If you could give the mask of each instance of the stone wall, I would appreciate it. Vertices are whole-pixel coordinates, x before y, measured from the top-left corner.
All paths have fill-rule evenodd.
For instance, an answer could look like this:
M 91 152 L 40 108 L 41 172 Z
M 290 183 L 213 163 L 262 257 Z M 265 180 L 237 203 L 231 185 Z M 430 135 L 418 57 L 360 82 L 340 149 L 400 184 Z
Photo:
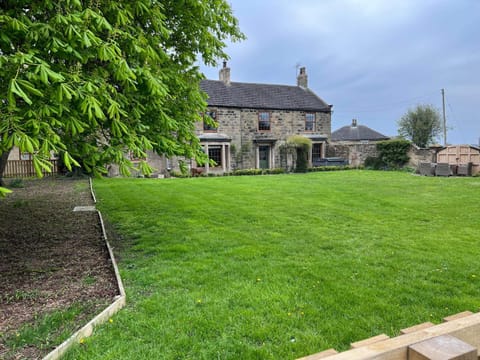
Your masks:
M 359 142 L 338 141 L 329 143 L 327 149 L 327 157 L 339 157 L 348 159 L 350 165 L 355 166 L 363 165 L 367 157 L 376 157 L 379 155 L 376 147 L 376 142 L 363 143 Z M 436 162 L 436 153 L 435 149 L 431 149 L 419 148 L 414 145 L 412 145 L 408 153 L 409 159 L 410 159 L 406 166 L 417 168 L 421 162 Z
M 414 168 L 418 168 L 421 162 L 436 162 L 436 153 L 435 149 L 418 148 L 417 146 L 413 145 L 412 145 L 408 153 L 409 159 L 410 159 L 407 165 Z
M 348 160 L 349 165 L 354 166 L 359 166 L 363 165 L 367 157 L 378 157 L 378 152 L 376 148 L 376 142 L 371 142 L 365 143 L 350 141 L 339 141 L 329 143 L 327 149 L 327 157 L 340 157 Z

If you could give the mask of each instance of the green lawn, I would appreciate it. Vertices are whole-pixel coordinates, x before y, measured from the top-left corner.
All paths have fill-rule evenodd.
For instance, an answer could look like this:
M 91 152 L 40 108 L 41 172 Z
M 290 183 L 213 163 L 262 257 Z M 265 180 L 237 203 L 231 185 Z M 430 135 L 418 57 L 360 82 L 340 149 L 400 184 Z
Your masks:
M 344 171 L 290 175 L 151 180 L 143 179 L 116 179 L 96 180 L 94 184 L 101 212 L 115 227 L 121 239 L 112 240 L 127 293 L 127 307 L 115 316 L 112 322 L 99 328 L 94 335 L 68 354 L 67 359 L 292 359 L 333 347 L 339 350 L 348 349 L 349 343 L 382 333 L 394 336 L 403 328 L 427 321 L 441 322 L 442 317 L 465 310 L 478 311 L 480 305 L 479 218 L 480 178 L 429 178 L 394 172 Z

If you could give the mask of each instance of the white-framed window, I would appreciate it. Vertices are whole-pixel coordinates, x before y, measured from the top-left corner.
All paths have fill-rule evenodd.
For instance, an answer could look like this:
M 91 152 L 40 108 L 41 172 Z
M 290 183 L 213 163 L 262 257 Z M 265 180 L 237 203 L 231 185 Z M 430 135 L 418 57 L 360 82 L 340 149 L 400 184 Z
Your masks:
M 258 130 L 261 131 L 270 131 L 271 129 L 271 124 L 270 117 L 271 119 L 270 112 L 268 112 L 263 111 L 258 113 Z
M 314 131 L 315 125 L 315 113 L 306 113 L 305 116 L 305 131 Z

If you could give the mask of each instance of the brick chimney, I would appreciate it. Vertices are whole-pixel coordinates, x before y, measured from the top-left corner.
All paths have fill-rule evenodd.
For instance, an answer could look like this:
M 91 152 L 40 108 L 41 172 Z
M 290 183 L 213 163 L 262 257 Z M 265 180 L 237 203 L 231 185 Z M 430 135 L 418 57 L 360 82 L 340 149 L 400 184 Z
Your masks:
M 308 77 L 306 73 L 306 68 L 301 66 L 299 74 L 297 77 L 297 86 L 303 87 L 304 88 L 308 88 Z
M 223 67 L 219 72 L 219 80 L 223 82 L 227 85 L 230 85 L 230 69 L 231 68 L 227 67 L 227 62 L 225 61 L 223 61 Z

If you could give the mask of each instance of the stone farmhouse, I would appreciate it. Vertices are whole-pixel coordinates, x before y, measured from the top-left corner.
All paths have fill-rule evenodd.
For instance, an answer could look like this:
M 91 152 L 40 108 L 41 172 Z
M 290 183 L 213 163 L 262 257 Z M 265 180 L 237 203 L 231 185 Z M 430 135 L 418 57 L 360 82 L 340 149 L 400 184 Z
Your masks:
M 223 173 L 238 169 L 269 169 L 292 166 L 294 159 L 281 149 L 290 135 L 302 135 L 313 141 L 309 157 L 310 166 L 325 157 L 327 141 L 330 137 L 332 105 L 329 105 L 308 88 L 308 79 L 305 67 L 300 68 L 296 86 L 232 82 L 230 76 L 230 70 L 225 61 L 219 73 L 219 80 L 202 80 L 201 87 L 208 95 L 208 111 L 203 115 L 214 120 L 216 125 L 209 124 L 208 121 L 198 125 L 196 131 L 205 152 L 217 164 L 212 167 L 207 164 L 203 170 L 207 173 Z M 194 162 L 191 167 L 196 168 Z

